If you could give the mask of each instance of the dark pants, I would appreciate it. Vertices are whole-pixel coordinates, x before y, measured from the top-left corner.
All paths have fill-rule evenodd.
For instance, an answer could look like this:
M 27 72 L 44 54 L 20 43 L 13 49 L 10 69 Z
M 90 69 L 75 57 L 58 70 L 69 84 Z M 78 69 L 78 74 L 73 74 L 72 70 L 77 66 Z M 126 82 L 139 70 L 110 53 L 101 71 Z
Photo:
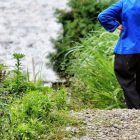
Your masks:
M 136 109 L 140 109 L 140 53 L 138 54 L 129 54 L 125 55 L 119 54 L 115 54 L 114 65 L 114 70 L 116 77 L 124 92 L 125 100 L 129 109 L 135 108 Z

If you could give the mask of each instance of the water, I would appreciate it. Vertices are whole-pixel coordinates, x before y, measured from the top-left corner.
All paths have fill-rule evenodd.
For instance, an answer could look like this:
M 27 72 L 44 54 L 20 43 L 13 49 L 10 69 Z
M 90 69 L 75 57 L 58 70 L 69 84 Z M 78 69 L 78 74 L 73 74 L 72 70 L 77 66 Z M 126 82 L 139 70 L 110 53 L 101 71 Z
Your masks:
M 30 74 L 30 78 L 33 79 L 36 74 L 38 78 L 42 78 L 45 81 L 51 81 L 51 82 L 59 80 L 59 76 L 52 70 L 51 66 L 48 66 L 49 60 L 45 57 L 47 57 L 49 53 L 56 52 L 52 40 L 56 40 L 61 33 L 62 35 L 63 29 L 61 23 L 57 23 L 57 19 L 54 14 L 56 8 L 68 10 L 67 1 L 68 0 L 0 0 L 0 63 L 3 63 L 7 65 L 11 69 L 12 69 L 14 65 L 14 61 L 12 57 L 12 55 L 14 52 L 18 53 L 22 53 L 26 55 L 25 59 L 23 61 L 23 68 L 26 72 L 28 70 Z

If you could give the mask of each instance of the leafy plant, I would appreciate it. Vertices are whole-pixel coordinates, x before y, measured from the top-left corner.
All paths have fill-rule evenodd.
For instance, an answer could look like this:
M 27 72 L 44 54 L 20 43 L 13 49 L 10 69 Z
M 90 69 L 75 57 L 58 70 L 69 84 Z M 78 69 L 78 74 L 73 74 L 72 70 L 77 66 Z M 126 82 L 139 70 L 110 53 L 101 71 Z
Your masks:
M 15 88 L 15 93 L 19 94 L 21 90 L 23 79 L 24 81 L 24 77 L 21 71 L 22 70 L 21 65 L 21 59 L 23 59 L 25 55 L 24 54 L 20 54 L 14 53 L 13 56 L 16 61 L 15 65 L 15 69 L 13 70 L 15 78 L 15 85 L 14 90 Z

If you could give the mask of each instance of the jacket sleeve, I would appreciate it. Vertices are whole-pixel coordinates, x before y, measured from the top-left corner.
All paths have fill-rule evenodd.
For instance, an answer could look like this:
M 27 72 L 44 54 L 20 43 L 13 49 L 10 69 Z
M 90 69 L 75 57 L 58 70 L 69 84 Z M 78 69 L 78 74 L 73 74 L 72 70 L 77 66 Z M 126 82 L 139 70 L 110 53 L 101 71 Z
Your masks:
M 120 19 L 122 11 L 122 4 L 123 6 L 122 0 L 119 0 L 119 1 L 113 4 L 109 7 L 100 13 L 97 17 L 97 18 L 100 23 L 107 31 L 111 32 L 115 31 L 115 30 L 120 24 Z

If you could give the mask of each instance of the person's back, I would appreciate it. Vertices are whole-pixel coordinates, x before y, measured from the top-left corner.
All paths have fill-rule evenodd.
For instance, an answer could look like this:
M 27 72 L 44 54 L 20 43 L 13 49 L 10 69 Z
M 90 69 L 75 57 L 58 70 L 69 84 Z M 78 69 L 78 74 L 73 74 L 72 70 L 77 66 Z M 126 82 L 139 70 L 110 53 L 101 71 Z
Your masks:
M 112 32 L 121 24 L 122 24 L 123 28 L 123 30 L 117 43 L 115 48 L 114 53 L 121 54 L 125 54 L 140 53 L 140 0 L 119 0 L 119 1 L 112 5 L 108 8 L 102 12 L 98 15 L 98 19 L 107 31 Z M 112 20 L 113 18 L 114 22 L 112 22 Z
M 101 24 L 107 31 L 112 32 L 116 30 L 117 29 L 121 30 L 121 33 L 119 37 L 118 41 L 114 50 L 115 57 L 114 66 L 114 70 L 116 77 L 124 92 L 125 99 L 128 107 L 130 109 L 134 108 L 136 109 L 140 109 L 140 0 L 120 0 L 113 4 L 98 15 L 98 19 Z

